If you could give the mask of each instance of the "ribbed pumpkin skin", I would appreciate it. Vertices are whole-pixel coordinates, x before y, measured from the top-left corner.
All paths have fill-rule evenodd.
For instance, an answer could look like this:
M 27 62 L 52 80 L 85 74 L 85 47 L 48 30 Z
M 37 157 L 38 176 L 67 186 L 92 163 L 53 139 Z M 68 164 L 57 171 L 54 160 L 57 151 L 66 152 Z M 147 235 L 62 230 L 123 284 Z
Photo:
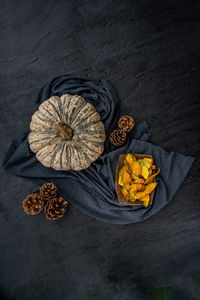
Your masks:
M 68 170 L 72 169 L 78 171 L 86 168 L 100 156 L 104 149 L 105 133 L 104 125 L 101 121 L 100 115 L 91 104 L 86 102 L 82 96 L 65 94 L 60 97 L 54 96 L 45 101 L 40 105 L 38 110 L 33 114 L 30 126 L 31 131 L 28 138 L 30 149 L 35 153 L 38 160 L 46 167 L 51 167 L 56 170 Z M 66 125 L 72 129 L 73 135 L 71 140 L 64 139 L 58 127 L 58 124 Z

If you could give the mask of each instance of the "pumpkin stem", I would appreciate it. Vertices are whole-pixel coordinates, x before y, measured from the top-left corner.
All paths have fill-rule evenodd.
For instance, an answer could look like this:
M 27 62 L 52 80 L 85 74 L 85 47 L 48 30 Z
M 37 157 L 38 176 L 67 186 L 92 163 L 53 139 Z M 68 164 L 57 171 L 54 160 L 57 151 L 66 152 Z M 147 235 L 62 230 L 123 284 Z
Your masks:
M 59 130 L 59 135 L 65 140 L 71 140 L 73 135 L 72 129 L 66 125 L 61 123 L 58 123 L 57 126 Z

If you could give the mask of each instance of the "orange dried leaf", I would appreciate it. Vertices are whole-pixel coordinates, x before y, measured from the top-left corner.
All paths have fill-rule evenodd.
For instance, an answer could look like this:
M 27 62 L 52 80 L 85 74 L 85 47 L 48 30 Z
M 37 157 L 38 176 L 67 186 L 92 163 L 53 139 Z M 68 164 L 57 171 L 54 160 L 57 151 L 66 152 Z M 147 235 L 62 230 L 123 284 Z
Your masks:
M 128 171 L 129 170 L 129 166 L 127 165 L 125 165 L 120 169 L 119 174 L 119 175 L 123 175 L 124 171 Z
M 132 173 L 137 176 L 141 175 L 142 170 L 140 164 L 136 161 L 135 157 L 131 154 L 127 154 L 126 156 L 126 160 L 128 163 L 130 167 Z
M 122 189 L 122 193 L 125 198 L 128 199 L 129 199 L 129 195 L 128 191 L 124 186 Z
M 146 208 L 149 204 L 150 198 L 150 195 L 148 194 L 139 200 L 143 201 L 143 204 Z
M 124 165 L 120 170 L 119 173 L 119 177 L 118 181 L 119 185 L 123 186 L 124 182 L 123 184 L 123 175 L 125 171 L 129 171 L 129 166 L 128 165 Z
M 153 174 L 153 170 L 156 170 L 156 165 L 153 164 L 153 158 L 144 157 L 143 159 L 137 159 L 132 153 L 128 153 L 125 158 L 123 167 L 120 169 L 118 183 L 122 186 L 121 191 L 125 199 L 131 202 L 134 202 L 139 199 L 145 207 L 148 207 L 150 200 L 150 195 L 155 188 L 158 182 L 153 182 L 153 180 L 160 171 L 160 168 L 157 173 Z
M 129 185 L 131 182 L 131 175 L 125 170 L 123 174 L 123 179 L 122 180 L 124 185 Z
M 151 183 L 147 185 L 146 186 L 145 190 L 143 192 L 139 192 L 135 193 L 134 197 L 137 199 L 140 199 L 147 195 L 152 193 L 152 192 L 155 188 L 157 184 L 157 182 L 153 182 L 155 183 Z
M 130 153 L 129 152 L 126 156 L 126 159 L 124 159 L 128 161 L 127 162 L 135 161 L 136 159 L 134 155 Z
M 127 161 L 126 160 L 125 158 L 124 162 L 124 166 L 127 166 L 129 169 L 129 165 Z
M 126 185 L 123 186 L 128 190 L 130 189 L 130 184 L 126 184 Z
M 144 191 L 145 190 L 145 186 L 143 184 L 137 183 L 139 184 L 132 184 L 130 187 L 130 192 L 133 193 L 140 191 Z
M 160 167 L 157 172 L 154 174 L 148 177 L 146 181 L 145 180 L 145 185 L 151 183 L 152 182 L 154 177 L 158 175 L 160 172 Z
M 134 183 L 144 183 L 144 179 L 140 178 L 137 176 L 133 174 L 132 173 L 132 177 L 134 181 Z
M 142 184 L 137 184 L 138 190 L 139 191 L 144 191 L 145 190 L 145 186 Z
M 130 186 L 129 193 L 135 194 L 134 193 L 138 191 L 138 189 L 137 184 L 133 184 Z
M 142 169 L 140 165 L 137 161 L 135 161 L 131 164 L 130 169 L 131 167 L 132 174 L 136 175 L 137 176 L 141 175 L 142 171 Z
M 134 195 L 136 194 L 129 191 L 129 201 L 133 202 L 137 200 L 135 198 Z

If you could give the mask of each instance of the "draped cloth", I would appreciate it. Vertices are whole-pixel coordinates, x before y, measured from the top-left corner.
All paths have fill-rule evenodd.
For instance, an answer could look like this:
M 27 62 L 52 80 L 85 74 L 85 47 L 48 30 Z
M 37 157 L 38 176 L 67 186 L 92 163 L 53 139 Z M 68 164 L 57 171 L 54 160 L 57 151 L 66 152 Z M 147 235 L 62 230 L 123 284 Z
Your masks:
M 86 101 L 92 104 L 101 115 L 101 119 L 105 126 L 107 138 L 105 142 L 105 149 L 102 155 L 87 169 L 80 171 L 56 171 L 51 168 L 46 168 L 36 159 L 36 155 L 30 149 L 27 137 L 29 133 L 29 129 L 23 132 L 15 138 L 7 154 L 4 162 L 4 166 L 8 172 L 31 180 L 40 185 L 46 182 L 54 182 L 58 187 L 61 195 L 70 203 L 79 209 L 84 213 L 94 218 L 107 222 L 117 224 L 124 224 L 140 222 L 148 218 L 157 212 L 169 202 L 170 202 L 183 181 L 192 165 L 194 158 L 190 156 L 186 156 L 175 152 L 167 152 L 163 148 L 149 143 L 150 134 L 148 126 L 146 122 L 137 125 L 129 135 L 124 145 L 118 148 L 110 144 L 108 138 L 111 131 L 116 128 L 120 113 L 120 101 L 113 86 L 109 82 L 104 79 L 92 79 L 71 75 L 65 75 L 54 78 L 50 81 L 42 88 L 36 101 L 38 106 L 45 100 L 53 96 L 60 96 L 64 94 L 76 94 L 84 97 Z M 157 177 L 158 184 L 156 188 L 153 204 L 146 208 L 142 206 L 129 206 L 119 204 L 115 189 L 115 171 L 117 162 L 120 154 L 129 153 L 142 153 L 152 155 L 156 166 L 161 169 L 160 173 Z

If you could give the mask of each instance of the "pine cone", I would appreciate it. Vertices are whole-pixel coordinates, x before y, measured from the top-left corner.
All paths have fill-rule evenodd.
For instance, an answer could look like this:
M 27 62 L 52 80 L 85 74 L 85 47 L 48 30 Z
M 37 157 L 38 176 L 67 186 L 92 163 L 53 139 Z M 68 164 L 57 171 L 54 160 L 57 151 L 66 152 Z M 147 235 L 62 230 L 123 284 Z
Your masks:
M 123 145 L 126 139 L 126 135 L 127 135 L 125 131 L 121 129 L 117 130 L 119 129 L 112 131 L 110 134 L 109 139 L 112 144 L 116 146 L 120 146 Z
M 134 119 L 131 116 L 125 115 L 121 117 L 118 122 L 118 127 L 124 130 L 124 131 L 129 132 L 132 130 L 135 125 Z
M 34 193 L 29 195 L 24 199 L 23 204 L 24 211 L 28 214 L 33 215 L 35 215 L 41 212 L 42 208 L 43 210 L 44 201 L 38 193 Z
M 68 203 L 69 202 L 65 201 L 63 197 L 59 196 L 59 197 L 52 198 L 52 199 L 48 201 L 44 207 L 44 211 L 46 215 L 46 218 L 50 220 L 55 220 L 59 218 L 63 217 L 63 216 L 66 211 L 66 210 Z
M 56 184 L 50 183 L 46 183 L 42 185 L 40 189 L 40 195 L 43 199 L 48 201 L 48 200 L 57 196 L 58 192 L 58 190 L 56 186 L 54 185 Z

